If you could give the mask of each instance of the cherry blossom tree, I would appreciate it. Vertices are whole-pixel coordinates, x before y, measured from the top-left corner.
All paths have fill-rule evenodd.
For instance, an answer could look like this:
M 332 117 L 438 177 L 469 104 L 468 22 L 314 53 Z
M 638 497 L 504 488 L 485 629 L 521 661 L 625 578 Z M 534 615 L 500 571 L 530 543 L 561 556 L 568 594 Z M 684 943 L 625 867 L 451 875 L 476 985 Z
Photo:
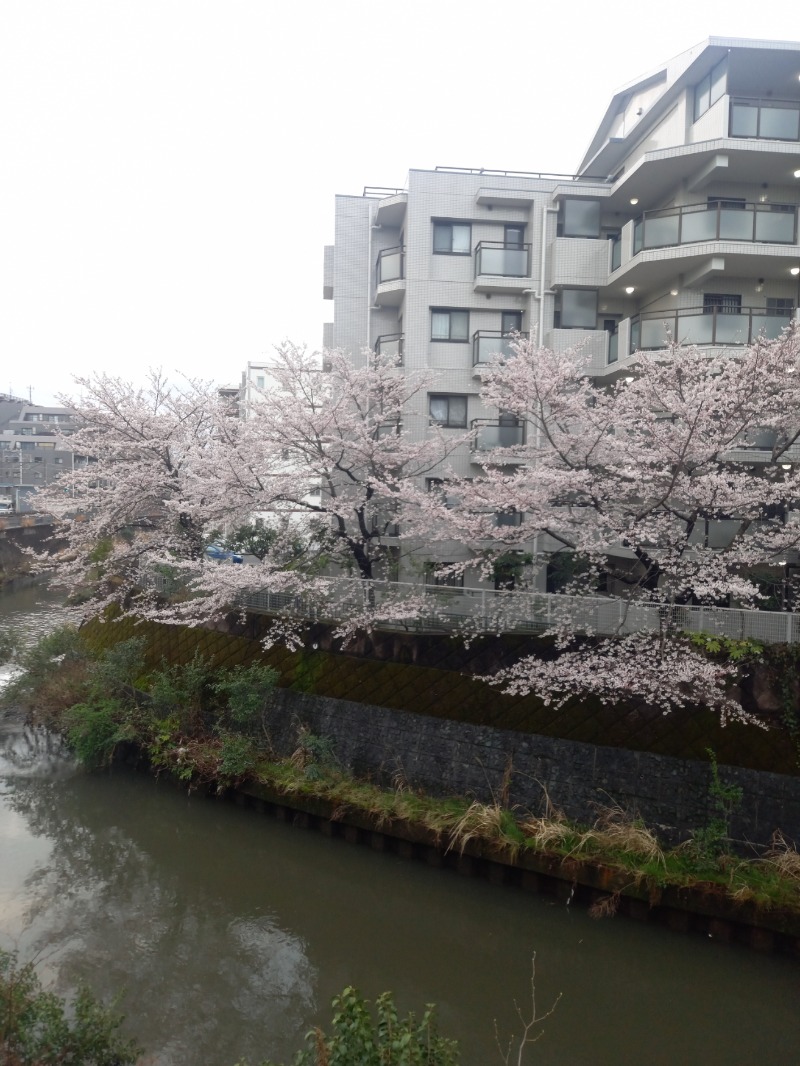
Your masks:
M 621 379 L 605 387 L 589 378 L 581 352 L 554 353 L 518 340 L 513 357 L 497 359 L 483 379 L 483 400 L 527 424 L 525 443 L 497 449 L 486 458 L 485 476 L 450 486 L 461 504 L 441 510 L 438 519 L 467 544 L 494 545 L 482 554 L 485 561 L 508 549 L 533 552 L 540 567 L 564 557 L 573 561 L 548 630 L 555 638 L 560 653 L 549 661 L 529 657 L 496 679 L 515 692 L 535 692 L 547 701 L 562 702 L 577 692 L 593 692 L 606 701 L 632 696 L 666 708 L 699 701 L 727 712 L 742 712 L 725 690 L 732 672 L 694 650 L 680 630 L 678 605 L 695 604 L 759 606 L 766 600 L 759 573 L 785 575 L 786 562 L 795 559 L 800 539 L 800 487 L 800 337 L 795 327 L 776 340 L 717 354 L 676 346 L 659 353 L 638 353 Z M 614 633 L 595 640 L 585 598 L 599 592 L 613 603 Z M 492 516 L 503 509 L 524 516 L 520 524 L 497 528 Z
M 104 376 L 79 381 L 84 399 L 67 401 L 77 412 L 83 427 L 69 439 L 72 447 L 91 461 L 42 492 L 39 505 L 59 517 L 71 554 L 48 564 L 69 587 L 98 589 L 97 603 L 127 603 L 145 573 L 167 569 L 179 578 L 186 595 L 166 605 L 152 592 L 137 598 L 134 610 L 167 620 L 194 621 L 225 612 L 243 593 L 272 592 L 328 606 L 328 615 L 340 611 L 342 634 L 388 617 L 411 617 L 430 607 L 420 593 L 375 596 L 374 577 L 390 576 L 404 541 L 398 536 L 408 502 L 417 498 L 413 487 L 470 437 L 427 426 L 426 392 L 434 376 L 406 373 L 396 359 L 365 352 L 357 362 L 337 351 L 318 354 L 287 344 L 274 352 L 267 383 L 239 418 L 211 386 L 189 381 L 171 389 L 157 373 L 143 390 Z M 260 517 L 270 531 L 270 551 L 247 567 L 223 565 L 207 558 L 203 551 L 212 530 L 237 530 Z M 351 584 L 336 579 L 344 573 L 364 579 L 363 591 L 354 595 Z M 96 583 L 100 569 L 108 580 Z

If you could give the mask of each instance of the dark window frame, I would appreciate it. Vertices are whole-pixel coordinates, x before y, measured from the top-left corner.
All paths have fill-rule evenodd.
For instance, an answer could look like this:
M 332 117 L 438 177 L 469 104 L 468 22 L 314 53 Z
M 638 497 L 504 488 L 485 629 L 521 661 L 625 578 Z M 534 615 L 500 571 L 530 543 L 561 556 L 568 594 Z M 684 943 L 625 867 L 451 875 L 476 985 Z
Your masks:
M 431 307 L 431 341 L 439 343 L 469 343 L 469 328 L 470 312 L 468 308 Z M 452 337 L 452 319 L 449 320 L 448 336 L 444 337 L 434 336 L 433 327 L 433 315 L 438 314 L 451 316 L 454 313 L 466 315 L 466 327 L 463 336 Z
M 428 413 L 430 422 L 444 428 L 452 428 L 465 429 L 468 424 L 468 394 L 454 393 L 428 393 Z M 447 401 L 447 416 L 444 420 L 435 416 L 431 410 L 432 401 Z M 450 409 L 452 400 L 464 400 L 464 413 L 463 420 L 451 416 Z
M 433 219 L 432 248 L 432 255 L 472 256 L 472 221 L 460 220 L 447 220 Z M 457 226 L 468 229 L 467 250 L 453 250 L 453 236 L 452 229 Z M 449 248 L 437 248 L 437 230 L 444 231 L 449 228 L 450 232 Z
M 695 122 L 714 106 L 725 94 L 727 90 L 727 56 L 724 56 L 709 72 L 706 76 L 697 83 L 694 88 L 693 105 L 693 122 Z M 721 77 L 715 78 L 722 67 L 725 68 Z

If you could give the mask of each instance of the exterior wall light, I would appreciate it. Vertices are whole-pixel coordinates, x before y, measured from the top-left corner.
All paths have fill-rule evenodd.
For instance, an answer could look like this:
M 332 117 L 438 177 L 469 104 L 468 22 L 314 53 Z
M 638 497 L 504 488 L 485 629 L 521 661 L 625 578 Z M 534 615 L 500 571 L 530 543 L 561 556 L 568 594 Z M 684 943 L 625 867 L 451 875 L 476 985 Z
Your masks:
M 625 289 L 626 294 L 630 295 L 634 293 L 636 287 L 632 286 L 627 286 Z
M 639 198 L 637 197 L 633 197 L 629 200 L 630 204 L 634 206 L 638 204 L 639 202 Z
M 800 169 L 798 169 L 793 172 L 793 176 L 797 179 L 800 179 Z
M 785 464 L 781 464 L 783 470 L 790 470 L 791 468 L 791 464 L 787 463 L 783 463 Z
M 674 288 L 670 290 L 670 295 L 674 297 L 678 295 L 679 294 L 679 290 L 675 288 Z
M 795 266 L 790 269 L 790 274 L 794 276 L 800 275 L 800 268 L 799 266 Z

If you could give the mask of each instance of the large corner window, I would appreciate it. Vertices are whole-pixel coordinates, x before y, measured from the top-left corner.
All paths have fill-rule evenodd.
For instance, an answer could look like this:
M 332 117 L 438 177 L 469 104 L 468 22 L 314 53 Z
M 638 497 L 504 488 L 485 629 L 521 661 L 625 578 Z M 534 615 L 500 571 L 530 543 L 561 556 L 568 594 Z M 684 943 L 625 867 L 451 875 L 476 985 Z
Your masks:
M 434 221 L 433 228 L 433 254 L 471 255 L 471 224 L 467 223 L 445 222 Z
M 577 237 L 600 238 L 600 202 L 596 200 L 568 199 L 562 201 L 558 225 L 558 236 Z
M 727 57 L 725 57 L 695 86 L 694 103 L 694 122 L 698 119 L 725 94 L 726 88 Z
M 460 309 L 451 309 L 431 308 L 431 341 L 451 341 L 462 342 L 469 340 L 469 311 Z
M 575 289 L 564 289 L 561 293 L 560 308 L 558 318 L 558 327 L 565 328 L 596 329 L 597 320 L 597 290 Z
M 466 428 L 467 422 L 467 396 L 454 394 L 429 394 L 429 414 L 431 421 L 447 428 Z

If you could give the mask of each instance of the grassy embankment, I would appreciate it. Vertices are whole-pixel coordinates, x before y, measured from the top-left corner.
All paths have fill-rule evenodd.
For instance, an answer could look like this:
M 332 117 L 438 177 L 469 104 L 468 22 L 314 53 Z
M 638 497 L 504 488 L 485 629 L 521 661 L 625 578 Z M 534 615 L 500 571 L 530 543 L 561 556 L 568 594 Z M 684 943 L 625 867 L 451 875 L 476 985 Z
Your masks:
M 89 769 L 107 765 L 124 745 L 135 747 L 156 772 L 167 771 L 191 787 L 220 792 L 237 787 L 262 788 L 291 804 L 321 801 L 336 817 L 359 816 L 377 828 L 418 827 L 444 850 L 478 850 L 507 864 L 524 863 L 526 856 L 545 856 L 564 867 L 578 862 L 599 864 L 611 873 L 608 897 L 595 906 L 596 914 L 613 913 L 621 892 L 654 893 L 667 888 L 711 890 L 749 913 L 775 910 L 800 916 L 800 854 L 779 838 L 767 852 L 746 860 L 727 852 L 728 822 L 741 797 L 737 789 L 720 783 L 714 762 L 710 795 L 716 815 L 679 848 L 666 849 L 653 831 L 618 808 L 601 811 L 594 825 L 575 825 L 549 802 L 543 815 L 511 809 L 500 795 L 489 805 L 461 797 L 432 797 L 399 780 L 392 790 L 353 777 L 338 765 L 330 742 L 299 727 L 294 752 L 289 759 L 277 759 L 269 744 L 271 698 L 277 673 L 260 662 L 215 671 L 199 655 L 186 664 L 146 667 L 144 640 L 136 637 L 94 652 L 77 631 L 67 628 L 54 632 L 21 657 L 23 672 L 5 693 L 5 703 L 21 706 L 40 724 L 64 734 L 72 750 Z

